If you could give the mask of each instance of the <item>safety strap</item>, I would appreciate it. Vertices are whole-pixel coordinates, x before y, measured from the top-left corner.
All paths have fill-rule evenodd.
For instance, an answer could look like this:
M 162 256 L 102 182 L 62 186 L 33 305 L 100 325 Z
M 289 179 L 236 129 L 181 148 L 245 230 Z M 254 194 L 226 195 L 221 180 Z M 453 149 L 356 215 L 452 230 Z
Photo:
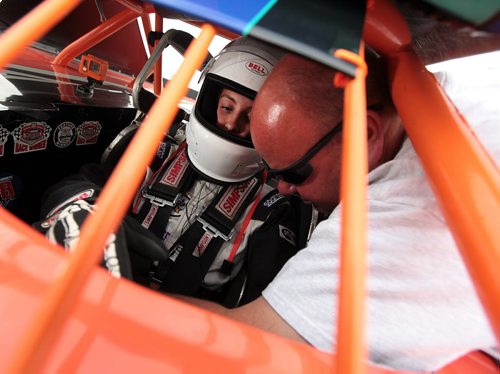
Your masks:
M 260 188 L 252 206 L 244 220 L 236 238 L 231 251 L 227 259 L 225 259 L 221 267 L 221 272 L 227 275 L 230 275 L 233 269 L 234 263 L 234 259 L 237 251 L 240 245 L 247 227 L 260 201 L 263 189 L 264 188 Z M 265 168 L 262 175 L 262 182 L 261 187 L 265 184 L 267 178 L 268 172 Z
M 196 295 L 209 268 L 224 242 L 229 241 L 234 235 L 234 227 L 248 206 L 252 202 L 263 185 L 256 176 L 255 177 L 244 182 L 234 185 L 229 185 L 222 189 L 207 208 L 178 240 L 172 247 L 168 260 L 160 263 L 151 274 L 152 288 L 160 288 L 165 291 L 189 295 Z M 253 210 L 249 212 L 250 216 Z
M 230 240 L 234 233 L 234 227 L 240 218 L 244 210 L 254 198 L 260 186 L 258 179 L 255 177 L 236 185 L 230 185 L 223 188 L 197 220 L 203 227 L 206 231 L 210 231 L 216 236 L 220 236 L 226 241 Z
M 176 206 L 183 191 L 187 190 L 194 180 L 195 172 L 190 166 L 185 147 L 185 142 L 178 148 L 182 148 L 175 156 L 175 158 L 170 162 L 166 168 L 162 166 L 160 170 L 155 176 L 154 180 L 147 188 L 143 189 L 142 195 L 152 203 L 160 207 L 167 205 L 172 207 Z
M 134 213 L 137 214 L 137 219 L 143 226 L 162 238 L 166 225 L 170 217 L 172 210 L 177 207 L 183 192 L 189 189 L 194 181 L 196 176 L 195 172 L 189 164 L 186 152 L 186 144 L 184 141 L 179 147 L 163 164 L 158 171 L 150 177 L 142 191 L 143 203 L 134 204 Z

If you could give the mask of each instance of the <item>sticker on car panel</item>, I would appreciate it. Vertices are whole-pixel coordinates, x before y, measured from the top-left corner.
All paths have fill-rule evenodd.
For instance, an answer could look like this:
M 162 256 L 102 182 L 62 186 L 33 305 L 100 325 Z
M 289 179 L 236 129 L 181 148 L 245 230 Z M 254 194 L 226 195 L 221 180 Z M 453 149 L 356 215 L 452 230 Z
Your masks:
M 29 122 L 22 124 L 12 131 L 12 135 L 14 139 L 14 154 L 20 154 L 37 151 L 44 150 L 47 148 L 48 138 L 50 137 L 51 127 L 44 122 Z
M 8 139 L 10 132 L 5 128 L 1 125 L 0 126 L 0 156 L 1 158 L 4 154 L 4 147 Z
M 77 127 L 77 137 L 76 144 L 77 146 L 84 145 L 90 145 L 96 143 L 102 127 L 99 122 L 95 121 L 86 121 Z
M 13 177 L 11 176 L 7 176 L 5 177 L 0 177 L 0 204 L 2 207 L 6 207 L 10 201 L 14 200 L 16 199 L 16 195 L 15 190 L 13 184 Z
M 54 144 L 59 148 L 65 148 L 72 144 L 76 137 L 76 126 L 71 122 L 62 122 L 54 131 L 53 138 Z

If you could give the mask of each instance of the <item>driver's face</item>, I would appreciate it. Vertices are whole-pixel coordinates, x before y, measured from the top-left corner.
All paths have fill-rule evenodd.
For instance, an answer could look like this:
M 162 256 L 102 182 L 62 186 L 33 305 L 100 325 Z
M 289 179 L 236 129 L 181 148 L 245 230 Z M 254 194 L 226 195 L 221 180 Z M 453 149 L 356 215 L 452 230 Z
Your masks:
M 229 132 L 239 137 L 244 138 L 248 137 L 250 133 L 250 116 L 253 104 L 253 100 L 250 99 L 229 89 L 223 89 L 219 98 L 217 106 L 217 126 L 225 131 Z

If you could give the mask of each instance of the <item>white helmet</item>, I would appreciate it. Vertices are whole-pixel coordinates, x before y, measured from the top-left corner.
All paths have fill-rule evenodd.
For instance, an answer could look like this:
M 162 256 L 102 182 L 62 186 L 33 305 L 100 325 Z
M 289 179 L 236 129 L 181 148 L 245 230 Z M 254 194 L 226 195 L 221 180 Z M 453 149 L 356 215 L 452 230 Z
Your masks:
M 280 49 L 249 38 L 240 38 L 228 44 L 217 56 L 212 59 L 204 70 L 202 76 L 203 82 L 186 130 L 188 157 L 193 167 L 199 172 L 210 179 L 220 182 L 239 182 L 247 179 L 254 175 L 263 168 L 261 158 L 255 150 L 250 138 L 241 138 L 217 127 L 217 104 L 222 89 L 226 88 L 243 95 L 253 100 L 263 83 L 278 60 L 283 56 L 284 52 Z

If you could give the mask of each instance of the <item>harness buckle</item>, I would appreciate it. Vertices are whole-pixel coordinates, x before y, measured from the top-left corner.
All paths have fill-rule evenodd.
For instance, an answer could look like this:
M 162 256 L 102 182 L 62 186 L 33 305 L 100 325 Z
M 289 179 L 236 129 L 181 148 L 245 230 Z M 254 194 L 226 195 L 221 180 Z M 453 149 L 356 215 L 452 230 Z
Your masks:
M 213 234 L 214 237 L 219 237 L 223 239 L 224 241 L 228 241 L 234 236 L 235 230 L 233 227 L 228 235 L 224 234 L 200 216 L 197 216 L 197 221 L 201 223 L 204 230 L 209 232 Z
M 173 201 L 166 200 L 161 198 L 160 197 L 149 194 L 145 191 L 144 192 L 143 190 L 142 195 L 144 198 L 149 200 L 151 204 L 153 204 L 159 207 L 163 207 L 167 205 L 175 208 L 179 204 L 182 194 L 178 193 L 175 197 Z

